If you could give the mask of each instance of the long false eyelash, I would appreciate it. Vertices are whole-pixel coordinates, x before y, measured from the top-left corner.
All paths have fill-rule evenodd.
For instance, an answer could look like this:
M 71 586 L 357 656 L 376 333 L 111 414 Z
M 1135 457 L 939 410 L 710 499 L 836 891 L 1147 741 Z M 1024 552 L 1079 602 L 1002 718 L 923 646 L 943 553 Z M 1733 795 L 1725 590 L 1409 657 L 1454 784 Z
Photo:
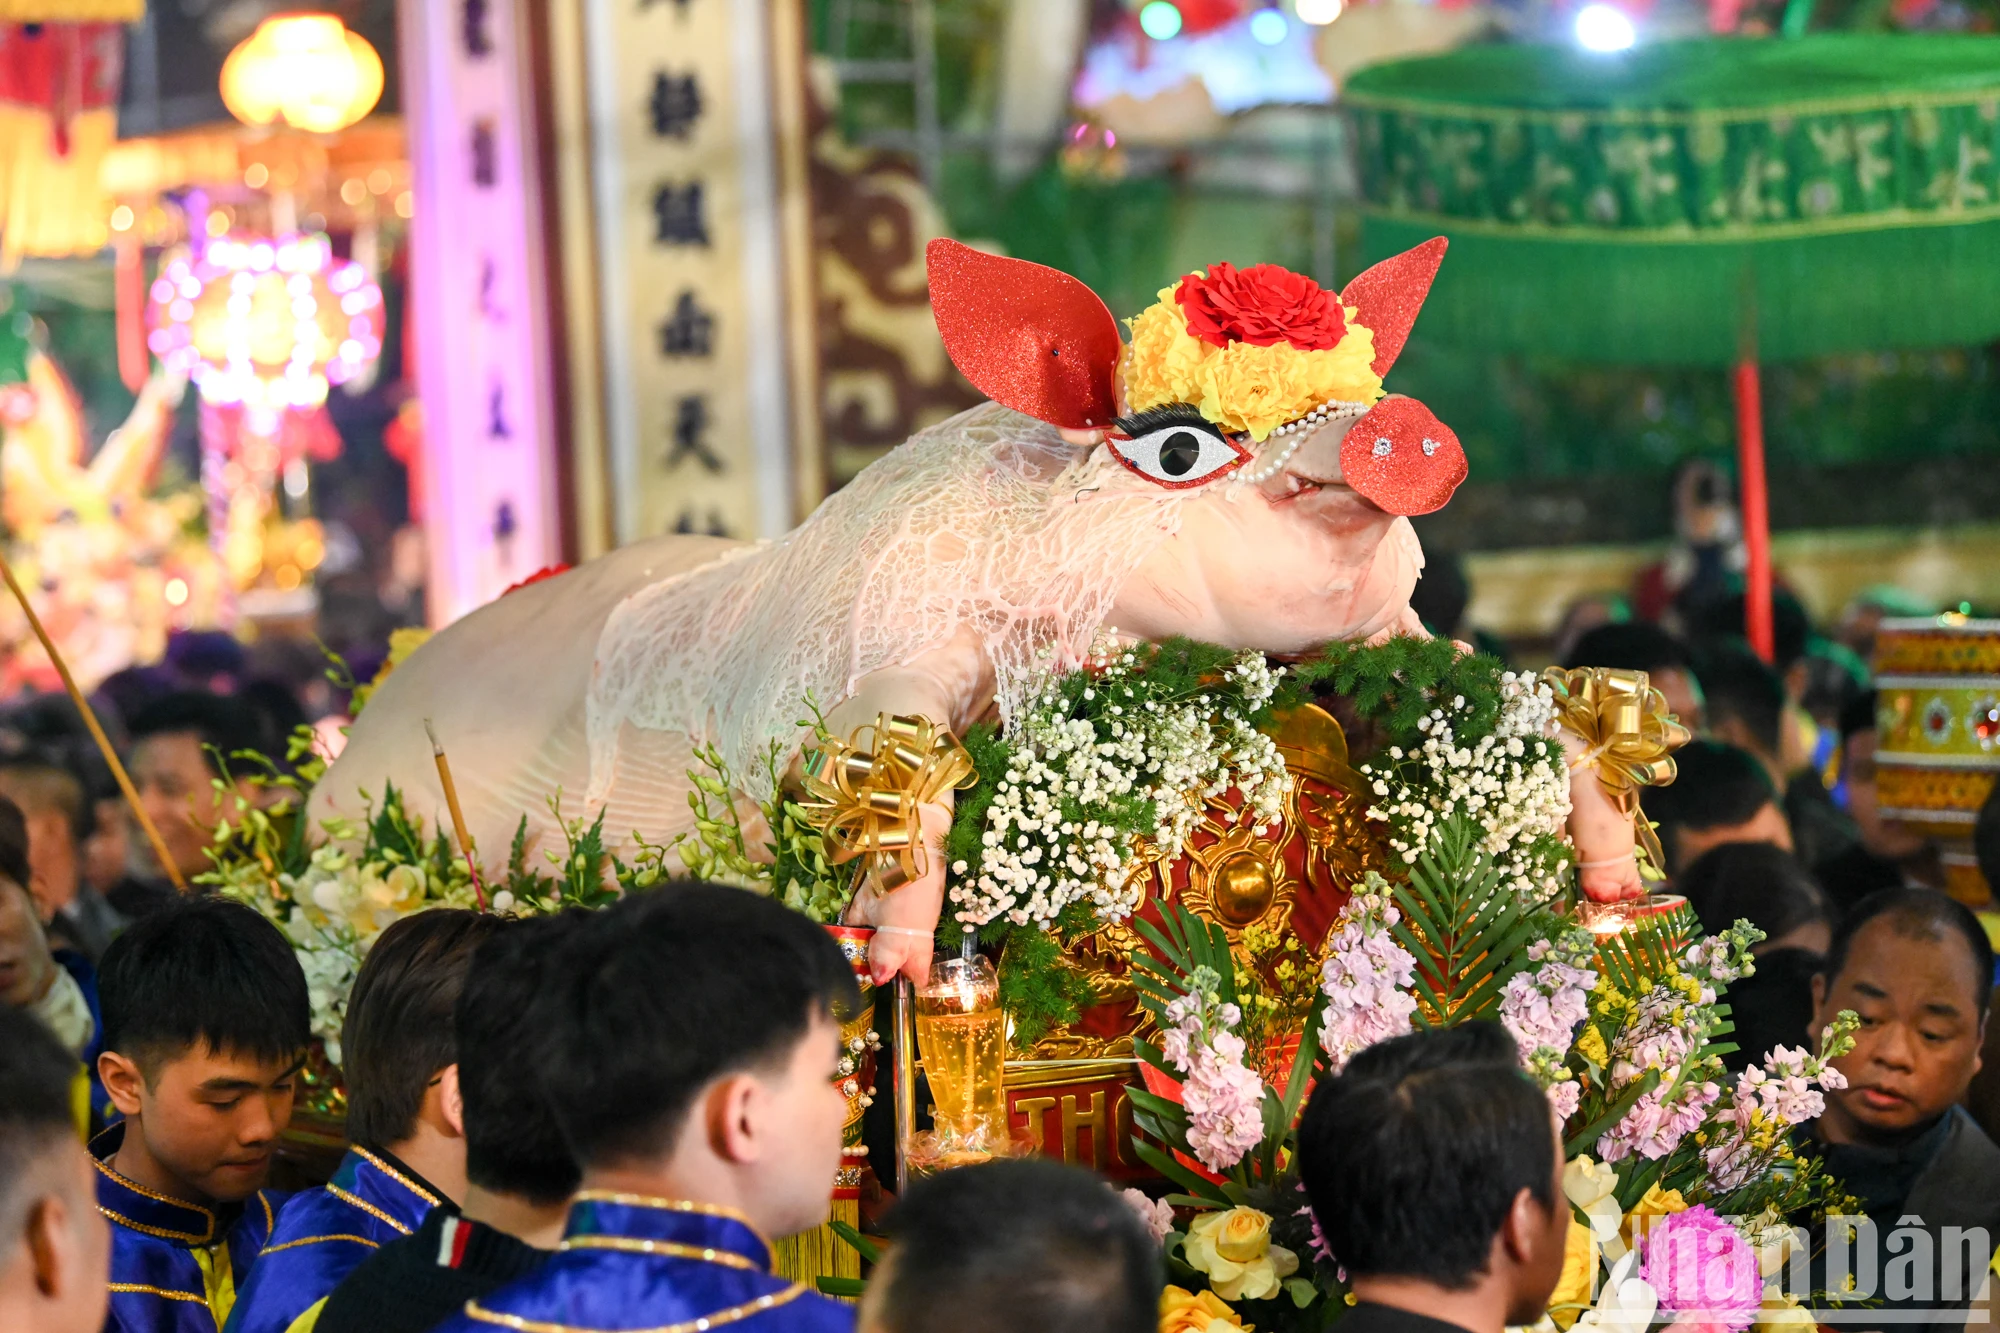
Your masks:
M 1201 430 L 1219 438 L 1224 438 L 1220 429 L 1203 417 L 1194 405 L 1183 403 L 1170 403 L 1159 405 L 1129 416 L 1118 418 L 1114 424 L 1125 436 L 1137 438 L 1156 430 L 1174 426 L 1181 426 Z

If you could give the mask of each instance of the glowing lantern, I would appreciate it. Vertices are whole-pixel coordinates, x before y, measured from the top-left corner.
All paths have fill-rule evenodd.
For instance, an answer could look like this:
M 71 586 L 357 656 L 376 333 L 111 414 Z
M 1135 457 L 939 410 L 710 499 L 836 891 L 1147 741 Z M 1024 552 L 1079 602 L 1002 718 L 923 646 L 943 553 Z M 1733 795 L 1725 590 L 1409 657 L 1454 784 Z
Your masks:
M 384 75 L 380 58 L 366 39 L 346 29 L 338 16 L 314 14 L 284 14 L 268 18 L 225 59 L 220 78 L 220 94 L 231 113 L 247 125 L 262 127 L 282 123 L 306 132 L 333 133 L 359 121 L 375 106 L 383 91 Z
M 325 236 L 272 238 L 226 236 L 209 243 L 198 259 L 181 254 L 168 258 L 151 288 L 149 349 L 169 368 L 189 376 L 206 402 L 273 411 L 316 408 L 325 401 L 330 383 L 344 383 L 380 356 L 383 323 L 382 294 L 359 263 L 335 259 Z

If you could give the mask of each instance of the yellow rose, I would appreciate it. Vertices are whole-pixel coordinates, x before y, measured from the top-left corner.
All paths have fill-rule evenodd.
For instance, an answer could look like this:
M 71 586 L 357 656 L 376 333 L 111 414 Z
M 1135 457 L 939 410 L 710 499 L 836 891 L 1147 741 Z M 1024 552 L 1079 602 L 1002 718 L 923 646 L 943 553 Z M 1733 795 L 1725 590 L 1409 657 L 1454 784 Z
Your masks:
M 1685 1210 L 1688 1205 L 1678 1190 L 1662 1190 L 1656 1182 L 1627 1214 L 1620 1237 L 1627 1248 L 1636 1244 L 1635 1237 L 1646 1224 L 1645 1219 L 1664 1216 Z
M 1586 1155 L 1581 1155 L 1566 1164 L 1563 1175 L 1563 1189 L 1568 1201 L 1584 1214 L 1599 1240 L 1610 1239 L 1618 1234 L 1624 1218 L 1614 1195 L 1620 1176 L 1606 1165 L 1596 1162 Z
M 1598 1261 L 1598 1243 L 1592 1228 L 1579 1222 L 1572 1216 L 1566 1237 L 1562 1270 L 1557 1286 L 1549 1299 L 1549 1315 L 1560 1328 L 1567 1329 L 1591 1303 L 1593 1280 Z M 1561 1309 L 1566 1305 L 1580 1308 Z
M 1256 1209 L 1241 1207 L 1203 1214 L 1192 1223 L 1181 1253 L 1187 1264 L 1208 1276 L 1216 1293 L 1226 1300 L 1266 1299 L 1278 1293 L 1282 1280 L 1298 1270 L 1298 1259 L 1292 1252 L 1269 1241 L 1270 1216 Z
M 1212 1291 L 1193 1292 L 1171 1285 L 1164 1289 L 1160 1303 L 1159 1333 L 1254 1333 L 1254 1325 L 1241 1323 L 1235 1311 Z

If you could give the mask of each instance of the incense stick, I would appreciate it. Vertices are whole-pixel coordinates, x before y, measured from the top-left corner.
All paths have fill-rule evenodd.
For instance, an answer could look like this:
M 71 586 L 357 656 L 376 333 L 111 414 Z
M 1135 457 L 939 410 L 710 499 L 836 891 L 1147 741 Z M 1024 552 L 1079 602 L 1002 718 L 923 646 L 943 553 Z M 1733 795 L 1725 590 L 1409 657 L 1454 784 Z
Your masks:
M 17 580 L 4 554 L 0 554 L 0 576 L 21 607 L 31 628 L 57 671 L 64 687 L 112 772 L 129 807 L 135 815 L 163 870 L 180 893 L 190 893 L 189 886 L 169 853 L 161 835 L 143 806 L 128 773 L 103 729 L 91 705 L 76 683 L 68 667 Z
M 480 911 L 487 911 L 488 904 L 478 868 L 473 841 L 468 830 L 445 752 L 430 720 L 426 718 L 423 725 L 433 747 L 434 759 L 461 851 L 467 861 L 470 879 Z

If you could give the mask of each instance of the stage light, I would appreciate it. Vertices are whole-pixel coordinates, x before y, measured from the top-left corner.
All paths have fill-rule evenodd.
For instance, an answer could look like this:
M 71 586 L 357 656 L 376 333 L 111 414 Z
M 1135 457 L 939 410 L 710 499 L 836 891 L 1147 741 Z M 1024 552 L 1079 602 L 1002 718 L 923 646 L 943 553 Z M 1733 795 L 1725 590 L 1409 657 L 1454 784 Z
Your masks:
M 1296 0 L 1294 8 L 1297 16 L 1304 23 L 1316 26 L 1331 24 L 1340 16 L 1344 8 L 1344 0 Z
M 1266 46 L 1275 46 L 1283 42 L 1288 32 L 1288 25 L 1283 15 L 1277 9 L 1261 9 L 1252 16 L 1249 24 L 1252 37 L 1259 43 Z
M 1182 16 L 1178 8 L 1168 0 L 1151 0 L 1139 11 L 1139 21 L 1142 31 L 1150 38 L 1163 41 L 1173 38 L 1181 31 L 1183 24 Z
M 1614 52 L 1628 49 L 1635 44 L 1636 31 L 1629 17 L 1615 6 L 1604 3 L 1590 3 L 1577 13 L 1574 26 L 1576 41 L 1586 49 L 1599 52 Z

